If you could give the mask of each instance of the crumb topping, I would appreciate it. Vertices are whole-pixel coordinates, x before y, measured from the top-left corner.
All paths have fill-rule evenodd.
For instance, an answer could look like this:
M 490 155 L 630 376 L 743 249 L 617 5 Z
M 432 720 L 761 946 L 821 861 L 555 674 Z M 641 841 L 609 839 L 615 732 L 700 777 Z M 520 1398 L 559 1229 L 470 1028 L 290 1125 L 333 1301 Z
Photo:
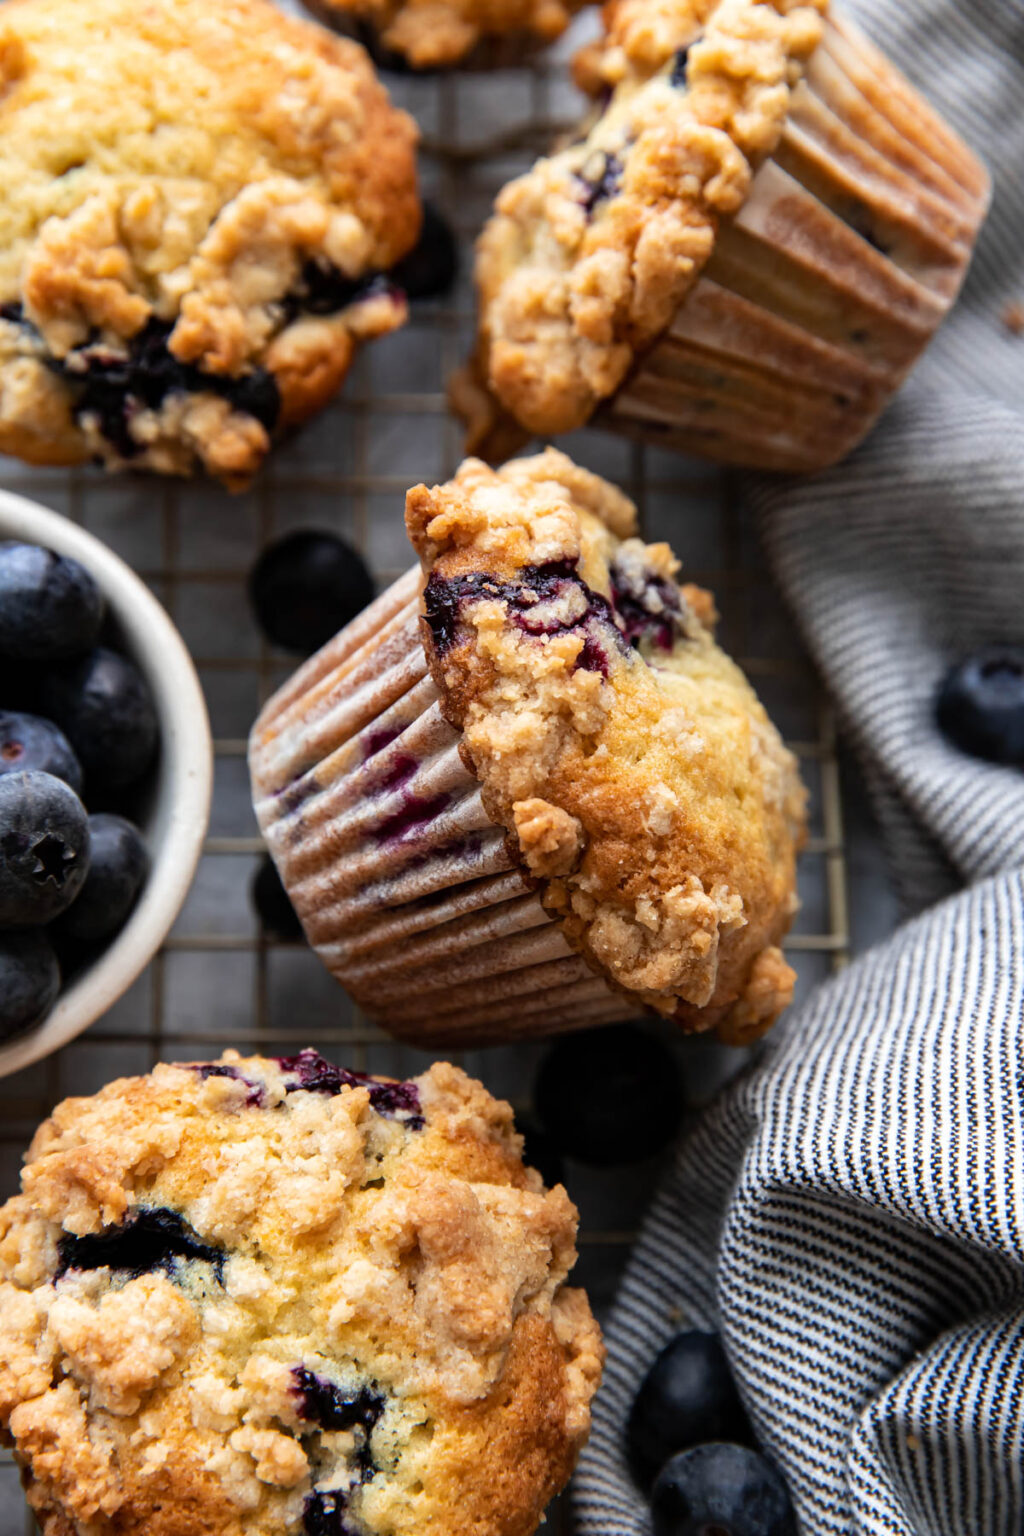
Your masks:
M 605 9 L 605 35 L 598 46 L 584 52 L 578 72 L 585 85 L 607 98 L 573 144 L 546 158 L 504 188 L 478 243 L 476 274 L 480 309 L 477 369 L 481 380 L 523 427 L 542 436 L 578 428 L 621 383 L 636 354 L 664 330 L 710 255 L 720 220 L 739 210 L 755 169 L 775 149 L 786 121 L 791 92 L 821 36 L 825 0 L 613 0 Z
M 560 36 L 583 0 L 314 0 L 314 8 L 333 24 L 352 25 L 362 41 L 368 42 L 374 55 L 379 47 L 396 54 L 411 68 L 425 70 L 449 68 L 458 64 L 515 62 L 518 56 L 550 43 Z M 364 28 L 372 28 L 372 41 L 362 36 Z
M 66 0 L 9 0 L 0 23 L 0 449 L 31 458 L 132 460 L 166 472 L 186 472 L 197 458 L 231 484 L 253 473 L 277 425 L 302 420 L 338 387 L 360 339 L 392 329 L 405 317 L 402 300 L 372 284 L 412 246 L 418 227 L 413 123 L 391 105 L 362 50 L 257 0 L 228 0 L 213 11 L 196 0 L 96 1 L 86 14 Z
M 793 977 L 777 946 L 795 911 L 795 856 L 804 832 L 804 794 L 794 761 L 741 672 L 713 641 L 714 609 L 706 593 L 677 583 L 678 563 L 666 545 L 646 545 L 636 535 L 636 510 L 621 493 L 552 449 L 534 458 L 513 460 L 497 472 L 469 459 L 448 485 L 416 488 L 407 497 L 407 526 L 425 572 L 423 639 L 447 715 L 463 732 L 463 749 L 481 783 L 487 812 L 515 837 L 525 867 L 540 883 L 544 905 L 596 970 L 642 1003 L 693 1028 L 718 1027 L 733 1038 L 748 1038 L 768 1026 L 791 996 Z
M 584 1296 L 563 1285 L 575 1258 L 576 1212 L 561 1186 L 549 1192 L 523 1162 L 510 1107 L 444 1062 L 404 1085 L 341 1072 L 311 1052 L 277 1061 L 226 1053 L 219 1063 L 168 1065 L 59 1106 L 34 1138 L 19 1195 L 0 1210 L 0 1420 L 27 1475 L 29 1498 L 47 1530 L 268 1533 L 427 1533 L 431 1536 L 526 1536 L 567 1476 L 586 1433 L 603 1351 Z

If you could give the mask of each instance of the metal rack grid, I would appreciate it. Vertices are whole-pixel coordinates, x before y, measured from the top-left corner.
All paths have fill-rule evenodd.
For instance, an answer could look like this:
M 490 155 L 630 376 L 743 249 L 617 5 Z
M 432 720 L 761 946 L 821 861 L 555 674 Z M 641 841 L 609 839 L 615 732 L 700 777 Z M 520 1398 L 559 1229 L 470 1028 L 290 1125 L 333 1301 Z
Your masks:
M 249 804 L 245 736 L 258 707 L 296 664 L 263 644 L 246 604 L 245 579 L 259 549 L 291 528 L 312 526 L 336 530 L 361 548 L 382 586 L 410 563 L 401 515 L 407 486 L 448 476 L 461 457 L 458 427 L 446 414 L 443 381 L 463 356 L 473 329 L 469 245 L 498 187 L 542 149 L 576 109 L 565 66 L 580 27 L 543 64 L 494 76 L 388 77 L 391 92 L 422 124 L 424 188 L 458 229 L 464 260 L 459 285 L 449 300 L 415 306 L 407 328 L 364 352 L 337 403 L 280 450 L 252 491 L 235 498 L 209 485 L 108 478 L 94 470 L 44 471 L 0 460 L 0 483 L 54 507 L 99 534 L 143 575 L 175 619 L 193 653 L 206 694 L 217 747 L 213 815 L 197 879 L 167 944 L 129 993 L 85 1035 L 56 1055 L 0 1084 L 0 1201 L 16 1188 L 21 1153 L 40 1119 L 65 1094 L 93 1091 L 114 1076 L 146 1070 L 159 1059 L 194 1059 L 232 1045 L 277 1053 L 311 1044 L 360 1068 L 406 1077 L 422 1069 L 429 1057 L 390 1041 L 360 1016 L 303 943 L 282 943 L 261 932 L 248 892 L 263 849 Z M 686 577 L 713 588 L 722 616 L 720 639 L 748 672 L 800 761 L 811 795 L 811 834 L 800 870 L 802 909 L 786 948 L 799 973 L 798 998 L 848 958 L 848 931 L 842 812 L 833 721 L 791 625 L 764 573 L 757 538 L 743 512 L 732 475 L 710 466 L 586 430 L 561 443 L 576 459 L 621 484 L 638 503 L 646 537 L 668 539 L 685 562 Z M 567 1164 L 567 1184 L 582 1213 L 578 1275 L 601 1314 L 610 1301 L 636 1222 L 660 1170 L 658 1159 L 608 1172 Z M 737 1064 L 739 1054 L 702 1039 L 683 1041 L 667 1026 L 653 1024 L 679 1056 L 689 1113 L 696 1112 Z M 524 1110 L 542 1046 L 466 1052 L 462 1065 Z M 20 1535 L 25 1520 L 10 1459 L 0 1466 L 0 1536 Z M 570 1531 L 567 1504 L 562 1500 L 544 1530 Z

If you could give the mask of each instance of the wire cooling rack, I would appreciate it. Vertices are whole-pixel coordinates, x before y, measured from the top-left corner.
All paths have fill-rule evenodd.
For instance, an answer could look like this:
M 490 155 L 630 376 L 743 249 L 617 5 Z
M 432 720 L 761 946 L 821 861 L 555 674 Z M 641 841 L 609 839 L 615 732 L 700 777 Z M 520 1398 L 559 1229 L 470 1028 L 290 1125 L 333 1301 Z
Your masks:
M 448 477 L 461 458 L 459 428 L 445 413 L 444 380 L 465 354 L 473 330 L 469 248 L 498 188 L 526 165 L 579 110 L 564 66 L 587 20 L 542 63 L 521 71 L 431 78 L 386 77 L 394 98 L 413 113 L 423 130 L 423 188 L 458 229 L 463 271 L 453 296 L 415 306 L 407 328 L 364 351 L 338 403 L 278 451 L 255 487 L 235 498 L 209 484 L 106 477 L 97 471 L 41 471 L 0 459 L 0 482 L 83 523 L 130 562 L 166 605 L 192 651 L 206 695 L 217 748 L 210 832 L 192 891 L 164 949 L 125 997 L 85 1035 L 46 1061 L 0 1083 L 0 1201 L 16 1190 L 21 1154 L 39 1121 L 60 1097 L 94 1091 L 115 1076 L 146 1071 L 157 1061 L 210 1056 L 227 1046 L 282 1054 L 310 1044 L 358 1069 L 407 1076 L 424 1069 L 428 1056 L 390 1041 L 365 1021 L 303 943 L 282 943 L 262 933 L 249 894 L 262 849 L 249 798 L 245 753 L 248 729 L 262 703 L 296 663 L 264 645 L 247 605 L 245 579 L 261 547 L 297 526 L 334 530 L 361 548 L 382 587 L 411 563 L 401 515 L 407 487 Z M 713 588 L 722 616 L 719 638 L 746 670 L 800 762 L 811 797 L 810 837 L 800 870 L 801 910 L 786 948 L 798 972 L 798 999 L 846 960 L 849 944 L 842 809 L 833 720 L 797 638 L 766 576 L 755 532 L 744 518 L 729 474 L 702 463 L 585 430 L 560 443 L 576 459 L 620 484 L 638 502 L 647 538 L 667 539 L 684 561 L 685 577 Z M 581 1211 L 579 1279 L 600 1314 L 607 1311 L 636 1223 L 660 1171 L 658 1159 L 603 1172 L 568 1163 L 567 1184 Z M 653 1023 L 679 1056 L 689 1113 L 698 1111 L 742 1055 Z M 527 1109 L 541 1046 L 466 1052 L 461 1064 L 521 1110 Z M 0 1460 L 0 1536 L 20 1536 L 27 1520 L 10 1457 Z M 567 1503 L 562 1500 L 544 1530 L 570 1531 Z

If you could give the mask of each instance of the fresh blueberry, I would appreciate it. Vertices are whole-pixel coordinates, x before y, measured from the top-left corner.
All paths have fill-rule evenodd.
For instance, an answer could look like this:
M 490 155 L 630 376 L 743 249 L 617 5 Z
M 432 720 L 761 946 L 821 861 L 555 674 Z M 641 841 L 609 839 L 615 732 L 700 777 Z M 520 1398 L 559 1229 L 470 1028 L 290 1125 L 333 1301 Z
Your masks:
M 674 1055 L 657 1037 L 633 1025 L 624 1025 L 577 1032 L 556 1043 L 542 1063 L 535 1084 L 534 1103 L 542 1126 L 563 1153 L 598 1167 L 635 1162 L 661 1151 L 676 1135 L 683 1111 L 682 1086 Z
M 63 780 L 79 795 L 82 788 L 82 772 L 80 764 L 64 734 L 51 721 L 24 713 L 0 712 L 0 775 L 31 769 L 43 771 Z
M 677 1334 L 658 1355 L 642 1383 L 634 1401 L 627 1428 L 627 1441 L 631 1465 L 641 1486 L 648 1488 L 670 1456 L 711 1439 L 747 1443 L 751 1432 L 718 1334 L 692 1330 Z
M 272 859 L 267 854 L 261 862 L 253 878 L 251 886 L 251 899 L 265 931 L 280 939 L 291 940 L 303 938 L 302 926 Z
M 95 951 L 112 940 L 123 927 L 135 904 L 149 870 L 149 856 L 141 835 L 132 823 L 118 815 L 99 813 L 89 817 L 90 842 L 90 862 L 88 874 L 78 897 L 58 921 L 55 931 L 58 940 L 82 951 Z
M 47 924 L 70 906 L 81 890 L 89 868 L 90 842 L 88 819 L 82 803 L 68 785 L 48 773 L 32 770 L 0 776 L 0 928 L 29 928 Z
M 267 638 L 280 648 L 303 654 L 312 654 L 354 618 L 374 598 L 373 581 L 360 555 L 340 537 L 310 530 L 291 533 L 264 550 L 250 574 L 249 591 L 256 617 Z
M 49 661 L 65 659 L 85 652 L 95 644 L 103 617 L 103 600 L 93 577 L 79 562 L 48 549 L 15 541 L 0 542 L 0 657 L 25 661 Z
M 980 651 L 953 668 L 942 683 L 937 702 L 937 716 L 939 727 L 952 743 L 971 755 L 1000 764 L 1024 765 L 1024 648 L 1012 646 L 993 646 Z
M 60 972 L 56 955 L 45 933 L 33 929 L 16 932 L 0 932 L 0 1041 L 6 1040 L 40 1023 L 56 1001 L 60 988 Z
M 652 1490 L 651 1507 L 654 1536 L 796 1536 L 795 1516 L 786 1485 L 778 1470 L 757 1452 L 745 1446 L 723 1443 L 698 1445 L 673 1457 L 662 1470 Z
M 199 1261 L 212 1265 L 218 1277 L 222 1274 L 225 1254 L 220 1247 L 202 1242 L 193 1229 L 178 1212 L 162 1207 L 137 1207 L 126 1215 L 122 1222 L 83 1236 L 66 1234 L 58 1240 L 57 1279 L 70 1270 L 91 1270 L 107 1267 L 135 1276 L 158 1270 L 171 1275 L 179 1262 Z
M 157 718 L 147 684 L 133 663 L 117 653 L 100 646 L 79 660 L 53 669 L 42 678 L 39 688 L 39 709 L 61 727 L 77 754 L 88 781 L 110 788 L 123 788 L 138 781 L 153 764 L 157 743 Z
M 431 203 L 425 202 L 423 208 L 423 220 L 420 235 L 416 245 L 391 271 L 392 281 L 412 300 L 436 297 L 449 292 L 453 286 L 458 272 L 458 254 L 456 238 L 449 224 Z

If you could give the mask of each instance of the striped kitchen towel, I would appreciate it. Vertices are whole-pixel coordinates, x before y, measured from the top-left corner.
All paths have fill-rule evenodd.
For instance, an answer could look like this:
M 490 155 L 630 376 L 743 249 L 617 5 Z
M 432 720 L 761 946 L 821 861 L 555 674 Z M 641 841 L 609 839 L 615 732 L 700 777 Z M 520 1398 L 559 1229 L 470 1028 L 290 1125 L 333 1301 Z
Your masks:
M 863 0 L 851 9 L 965 134 L 994 171 L 995 201 L 962 302 L 905 392 L 864 447 L 839 469 L 803 482 L 751 477 L 744 486 L 763 521 L 769 557 L 861 759 L 912 922 L 824 987 L 771 1036 L 756 1064 L 726 1090 L 687 1140 L 646 1221 L 610 1320 L 608 1369 L 575 1490 L 581 1536 L 644 1536 L 651 1523 L 624 1461 L 624 1426 L 634 1392 L 658 1348 L 681 1326 L 720 1327 L 761 1442 L 786 1473 L 804 1536 L 1021 1536 L 1024 1531 L 1024 772 L 977 763 L 949 747 L 933 725 L 934 690 L 951 661 L 989 641 L 1024 643 L 1024 338 L 1004 323 L 1008 306 L 1024 302 L 1024 4 L 1019 0 Z

